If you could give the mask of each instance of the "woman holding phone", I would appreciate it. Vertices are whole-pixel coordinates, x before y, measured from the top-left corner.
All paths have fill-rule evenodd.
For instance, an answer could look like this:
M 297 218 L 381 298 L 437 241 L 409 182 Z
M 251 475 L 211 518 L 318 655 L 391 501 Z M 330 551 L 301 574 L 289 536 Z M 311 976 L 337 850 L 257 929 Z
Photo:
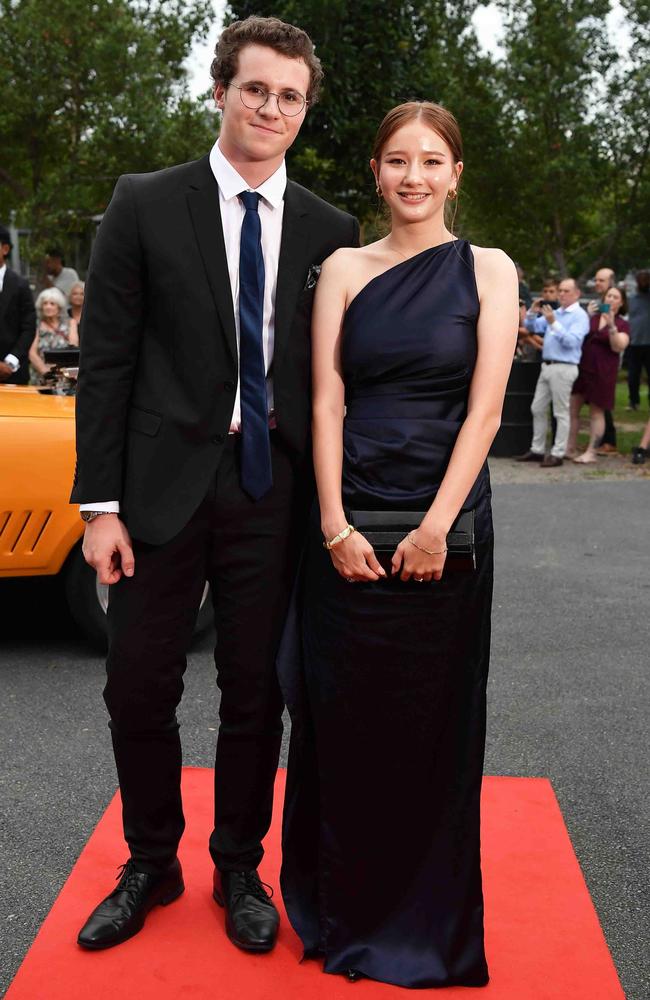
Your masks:
M 567 453 L 576 463 L 587 464 L 597 462 L 596 448 L 605 431 L 605 411 L 614 409 L 615 402 L 615 388 L 619 365 L 619 356 L 629 344 L 629 324 L 621 314 L 627 313 L 627 301 L 624 289 L 612 287 L 607 292 L 590 322 L 590 332 L 584 340 L 578 376 L 573 386 L 570 407 L 571 420 Z M 579 456 L 576 452 L 580 410 L 586 402 L 590 407 L 590 438 L 586 450 Z

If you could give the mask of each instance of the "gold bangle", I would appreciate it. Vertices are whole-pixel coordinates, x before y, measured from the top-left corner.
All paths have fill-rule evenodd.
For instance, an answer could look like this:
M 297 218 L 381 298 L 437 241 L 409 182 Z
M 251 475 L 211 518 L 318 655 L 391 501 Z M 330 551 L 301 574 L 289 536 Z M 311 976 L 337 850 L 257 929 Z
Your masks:
M 407 540 L 415 547 L 419 550 L 429 555 L 434 555 L 443 554 L 447 552 L 447 545 L 441 550 L 430 550 L 420 545 L 413 540 L 412 536 L 413 532 L 410 532 L 407 536 Z
M 347 524 L 346 528 L 329 540 L 323 541 L 323 547 L 329 550 L 350 536 L 356 530 L 354 526 L 350 524 Z

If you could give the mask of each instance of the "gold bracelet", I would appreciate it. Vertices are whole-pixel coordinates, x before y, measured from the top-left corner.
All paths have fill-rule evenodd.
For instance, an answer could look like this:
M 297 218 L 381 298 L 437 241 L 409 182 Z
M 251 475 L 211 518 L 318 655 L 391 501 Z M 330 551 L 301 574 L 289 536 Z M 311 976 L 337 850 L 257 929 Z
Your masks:
M 356 530 L 354 526 L 350 524 L 347 524 L 346 528 L 329 540 L 323 541 L 323 547 L 329 550 L 350 536 Z
M 407 540 L 415 547 L 419 550 L 424 552 L 429 555 L 434 555 L 443 554 L 447 552 L 447 546 L 443 549 L 438 551 L 430 550 L 420 545 L 413 540 L 412 536 L 413 532 L 410 532 L 407 536 Z

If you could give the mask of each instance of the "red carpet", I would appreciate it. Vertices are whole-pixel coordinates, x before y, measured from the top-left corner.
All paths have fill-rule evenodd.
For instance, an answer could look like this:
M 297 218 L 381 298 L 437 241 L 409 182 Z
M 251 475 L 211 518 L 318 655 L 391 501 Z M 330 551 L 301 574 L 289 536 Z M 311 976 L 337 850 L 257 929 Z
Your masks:
M 300 946 L 284 915 L 278 946 L 271 955 L 243 955 L 229 944 L 223 931 L 223 913 L 211 899 L 211 865 L 206 846 L 211 825 L 212 773 L 203 769 L 185 769 L 184 794 L 187 828 L 180 852 L 185 874 L 186 892 L 175 904 L 153 910 L 142 933 L 117 948 L 97 953 L 85 953 L 75 943 L 77 930 L 95 904 L 110 890 L 110 879 L 125 856 L 121 834 L 119 799 L 114 799 L 88 842 L 7 993 L 7 1000 L 302 1000 L 371 1000 L 406 994 L 405 990 L 365 980 L 352 985 L 338 976 L 324 975 L 316 961 L 299 964 Z M 478 997 L 494 1000 L 625 1000 L 551 786 L 547 779 L 487 778 L 484 784 L 483 853 L 486 905 L 487 952 L 492 980 L 487 988 L 451 988 L 439 994 L 445 998 Z M 275 821 L 268 838 L 261 876 L 277 888 L 279 861 L 279 833 L 284 772 L 278 772 Z

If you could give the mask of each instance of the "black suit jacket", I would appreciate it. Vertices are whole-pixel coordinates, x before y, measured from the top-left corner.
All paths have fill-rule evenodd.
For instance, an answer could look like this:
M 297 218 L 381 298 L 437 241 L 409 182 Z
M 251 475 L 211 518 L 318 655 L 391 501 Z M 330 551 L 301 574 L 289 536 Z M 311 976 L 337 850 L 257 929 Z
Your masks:
M 164 543 L 182 529 L 208 491 L 226 440 L 234 404 L 238 365 L 234 314 L 220 214 L 218 187 L 207 158 L 150 174 L 121 176 L 101 224 L 91 257 L 81 328 L 80 370 L 76 406 L 77 432 L 77 467 L 71 502 L 86 503 L 120 499 L 123 518 L 135 538 L 154 544 Z M 276 295 L 273 375 L 275 415 L 279 434 L 300 463 L 309 447 L 310 411 L 310 328 L 313 291 L 304 288 L 310 265 L 320 262 L 340 246 L 358 245 L 358 222 L 289 180 L 286 190 Z
M 29 379 L 28 353 L 36 334 L 36 315 L 33 297 L 28 281 L 7 267 L 5 274 L 3 288 L 0 294 L 0 360 L 4 360 L 7 354 L 14 354 L 19 360 L 20 368 L 8 381 L 15 384 L 26 384 Z

